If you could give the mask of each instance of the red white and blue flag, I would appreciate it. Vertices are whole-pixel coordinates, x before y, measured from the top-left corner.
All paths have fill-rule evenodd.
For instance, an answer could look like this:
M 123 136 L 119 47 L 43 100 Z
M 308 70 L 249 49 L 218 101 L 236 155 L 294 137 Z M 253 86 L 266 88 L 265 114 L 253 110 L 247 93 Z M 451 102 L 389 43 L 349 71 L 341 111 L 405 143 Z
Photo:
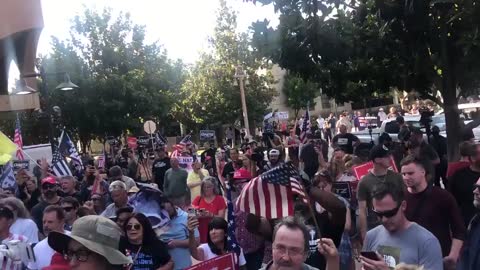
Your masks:
M 243 189 L 236 203 L 239 210 L 248 213 L 264 217 L 268 219 L 275 219 L 294 215 L 294 205 L 295 203 L 294 196 L 298 196 L 303 202 L 308 203 L 308 198 L 300 181 L 300 177 L 294 167 L 289 163 L 285 163 L 266 172 L 250 181 Z
M 181 156 L 181 155 L 183 151 L 188 145 L 192 144 L 191 137 L 191 136 L 192 135 L 188 134 L 177 144 L 173 147 L 173 151 L 172 152 L 171 157 L 176 157 Z
M 17 146 L 16 157 L 18 160 L 24 160 L 23 151 L 22 153 L 23 145 L 23 141 L 21 131 L 20 121 L 18 115 L 18 113 L 16 117 L 15 131 L 14 138 L 14 142 Z
M 311 133 L 311 126 L 309 110 L 309 106 L 307 104 L 307 106 L 302 124 L 300 128 L 301 129 L 300 138 L 299 138 L 301 143 L 304 144 L 307 142 L 307 134 Z

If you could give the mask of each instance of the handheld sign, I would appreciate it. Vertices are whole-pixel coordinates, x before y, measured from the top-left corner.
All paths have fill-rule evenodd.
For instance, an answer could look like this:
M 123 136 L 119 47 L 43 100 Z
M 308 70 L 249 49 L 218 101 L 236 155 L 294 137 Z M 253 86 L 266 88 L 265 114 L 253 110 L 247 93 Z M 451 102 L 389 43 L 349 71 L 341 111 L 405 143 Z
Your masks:
M 16 172 L 22 169 L 29 170 L 30 164 L 28 160 L 15 160 L 12 162 L 13 168 L 13 170 Z
M 155 133 L 155 132 L 157 128 L 155 122 L 151 121 L 153 120 L 149 120 L 144 123 L 144 130 L 146 133 L 151 135 L 151 134 Z
M 233 253 L 227 253 L 229 254 L 222 255 L 209 260 L 203 261 L 191 267 L 186 269 L 187 270 L 213 270 L 211 269 L 220 270 L 234 270 L 239 268 L 236 266 Z
M 130 148 L 134 149 L 137 148 L 137 138 L 135 137 L 128 137 L 127 139 L 127 143 L 129 147 Z
M 215 131 L 213 130 L 200 130 L 200 140 L 203 141 L 210 141 L 215 139 Z

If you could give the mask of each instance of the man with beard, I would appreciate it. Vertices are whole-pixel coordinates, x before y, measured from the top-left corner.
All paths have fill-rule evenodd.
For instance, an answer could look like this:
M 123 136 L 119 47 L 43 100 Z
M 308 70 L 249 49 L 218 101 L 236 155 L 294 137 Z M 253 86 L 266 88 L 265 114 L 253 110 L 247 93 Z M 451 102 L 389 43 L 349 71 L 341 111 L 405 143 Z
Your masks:
M 93 165 L 87 165 L 86 168 L 85 176 L 84 181 L 83 181 L 81 186 L 80 193 L 81 201 L 85 202 L 90 200 L 93 193 L 96 193 L 104 195 L 107 193 L 108 189 L 108 184 L 105 180 L 101 180 L 99 175 Z M 99 178 L 97 182 L 97 185 L 94 185 L 97 178 Z M 92 190 L 95 188 L 97 190 Z
M 68 197 L 68 196 L 72 197 L 76 199 L 81 203 L 83 203 L 79 200 L 81 199 L 80 193 L 76 190 L 77 181 L 76 180 L 73 176 L 63 176 L 60 181 L 61 186 L 62 190 L 62 197 Z
M 56 177 L 51 176 L 44 178 L 41 182 L 41 188 L 42 194 L 40 202 L 31 209 L 32 218 L 38 226 L 40 232 L 43 233 L 42 219 L 43 215 L 43 211 L 50 205 L 60 205 L 60 198 L 57 193 L 59 188 L 55 178 Z
M 55 254 L 55 251 L 49 246 L 48 241 L 48 235 L 53 231 L 61 233 L 69 233 L 64 230 L 65 220 L 65 214 L 63 208 L 59 206 L 55 205 L 51 205 L 44 209 L 43 216 L 43 230 L 46 238 L 39 242 L 33 249 L 36 258 L 36 262 L 28 264 L 28 268 L 32 270 L 38 270 L 42 269 L 47 266 L 49 266 L 53 255 Z
M 459 270 L 475 270 L 480 269 L 480 261 L 478 257 L 480 249 L 480 212 L 478 212 L 480 209 L 480 177 L 474 186 L 473 195 L 473 204 L 477 211 L 471 221 L 469 225 L 466 239 L 464 243 L 463 250 L 458 263 L 457 268 Z
M 264 171 L 267 171 L 275 167 L 276 167 L 282 163 L 279 159 L 280 155 L 280 151 L 276 149 L 271 149 L 268 153 L 268 159 L 269 161 L 264 166 Z

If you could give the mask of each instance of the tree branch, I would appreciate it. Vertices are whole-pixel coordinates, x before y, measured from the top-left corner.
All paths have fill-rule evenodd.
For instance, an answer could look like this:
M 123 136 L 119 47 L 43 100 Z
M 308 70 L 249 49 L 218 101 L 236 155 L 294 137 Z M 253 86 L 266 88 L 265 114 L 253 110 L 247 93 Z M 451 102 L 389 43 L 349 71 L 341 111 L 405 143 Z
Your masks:
M 444 108 L 444 104 L 443 103 L 440 99 L 435 96 L 431 95 L 433 94 L 426 93 L 422 93 L 420 94 L 422 98 L 429 99 L 433 101 L 439 105 L 440 107 Z

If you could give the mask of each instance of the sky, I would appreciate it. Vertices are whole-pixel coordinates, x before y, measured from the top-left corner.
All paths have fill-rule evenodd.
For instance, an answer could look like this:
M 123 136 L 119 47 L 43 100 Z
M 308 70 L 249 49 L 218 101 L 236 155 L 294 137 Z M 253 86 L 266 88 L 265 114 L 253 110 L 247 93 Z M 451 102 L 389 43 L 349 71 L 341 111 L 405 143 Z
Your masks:
M 81 13 L 84 5 L 101 11 L 106 6 L 111 7 L 114 11 L 126 11 L 131 13 L 132 21 L 138 24 L 146 25 L 147 35 L 147 42 L 159 41 L 167 50 L 170 57 L 183 59 L 187 63 L 194 63 L 198 56 L 198 52 L 207 47 L 207 37 L 212 34 L 215 24 L 215 15 L 219 4 L 219 0 L 41 0 L 45 26 L 39 41 L 38 54 L 44 54 L 49 53 L 51 36 L 56 36 L 62 39 L 68 38 L 69 22 L 74 16 Z M 278 25 L 278 15 L 274 14 L 273 6 L 263 6 L 242 0 L 227 0 L 228 5 L 237 11 L 238 31 L 246 31 L 253 21 L 268 18 L 273 26 Z

